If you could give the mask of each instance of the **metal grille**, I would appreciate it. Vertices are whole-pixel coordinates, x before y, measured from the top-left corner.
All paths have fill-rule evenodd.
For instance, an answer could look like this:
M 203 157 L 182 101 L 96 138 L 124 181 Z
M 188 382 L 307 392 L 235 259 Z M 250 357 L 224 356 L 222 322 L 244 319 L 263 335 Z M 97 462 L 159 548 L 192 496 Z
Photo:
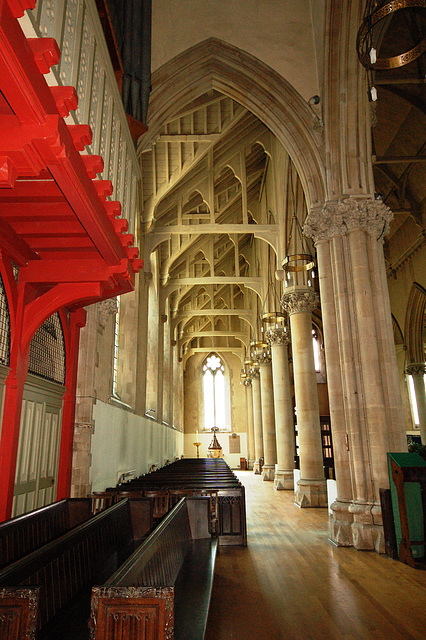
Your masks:
M 2 279 L 0 274 L 0 363 L 9 367 L 10 351 L 10 323 L 8 303 Z
M 65 373 L 66 369 L 65 354 L 65 346 L 63 332 L 59 314 L 55 313 L 43 323 L 34 336 L 30 345 L 29 364 L 29 372 L 42 378 L 62 384 L 65 384 Z

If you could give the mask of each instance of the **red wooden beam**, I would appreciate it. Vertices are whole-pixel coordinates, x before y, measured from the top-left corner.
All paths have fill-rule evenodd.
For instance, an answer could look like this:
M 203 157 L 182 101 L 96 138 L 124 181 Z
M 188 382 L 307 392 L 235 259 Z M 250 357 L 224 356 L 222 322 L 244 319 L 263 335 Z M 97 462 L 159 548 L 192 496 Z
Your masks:
M 11 516 L 23 390 L 28 370 L 29 344 L 39 326 L 57 310 L 77 308 L 132 290 L 136 272 L 143 266 L 131 234 L 127 234 L 127 222 L 120 218 L 121 203 L 106 200 L 112 193 L 111 182 L 96 179 L 103 170 L 103 160 L 98 156 L 80 155 L 91 142 L 91 131 L 87 125 L 67 126 L 63 119 L 77 106 L 77 97 L 73 87 L 48 87 L 43 75 L 59 60 L 59 51 L 54 39 L 27 40 L 17 20 L 25 10 L 34 6 L 34 0 L 0 0 L 0 188 L 0 262 L 10 308 L 12 341 L 9 374 L 6 380 L 0 446 L 0 520 Z M 67 385 L 61 446 L 59 495 L 69 495 L 71 466 L 73 413 L 79 330 L 83 315 L 72 314 L 74 336 L 68 344 Z M 10 258 L 20 265 L 18 286 L 15 281 Z

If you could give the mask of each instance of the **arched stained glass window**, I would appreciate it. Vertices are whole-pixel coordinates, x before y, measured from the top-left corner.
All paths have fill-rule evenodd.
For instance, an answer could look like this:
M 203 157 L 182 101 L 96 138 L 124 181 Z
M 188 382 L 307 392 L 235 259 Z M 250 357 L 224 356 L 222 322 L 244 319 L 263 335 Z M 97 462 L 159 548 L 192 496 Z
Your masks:
M 220 358 L 215 355 L 210 355 L 206 360 L 203 367 L 204 414 L 204 426 L 207 431 L 215 426 L 221 429 L 226 429 L 225 392 L 225 385 L 224 366 Z

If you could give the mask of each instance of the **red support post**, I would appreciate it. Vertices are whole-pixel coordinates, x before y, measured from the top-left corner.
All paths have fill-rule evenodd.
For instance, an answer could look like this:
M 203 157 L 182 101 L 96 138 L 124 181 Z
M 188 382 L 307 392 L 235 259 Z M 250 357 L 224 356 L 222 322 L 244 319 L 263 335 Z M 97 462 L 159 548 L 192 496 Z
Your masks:
M 22 344 L 22 329 L 25 306 L 34 296 L 34 290 L 27 286 L 22 286 L 18 288 L 17 322 L 11 342 L 10 361 L 10 370 L 5 382 L 2 426 L 0 442 L 0 522 L 11 518 L 13 499 L 17 457 L 24 386 L 27 378 L 30 343 Z

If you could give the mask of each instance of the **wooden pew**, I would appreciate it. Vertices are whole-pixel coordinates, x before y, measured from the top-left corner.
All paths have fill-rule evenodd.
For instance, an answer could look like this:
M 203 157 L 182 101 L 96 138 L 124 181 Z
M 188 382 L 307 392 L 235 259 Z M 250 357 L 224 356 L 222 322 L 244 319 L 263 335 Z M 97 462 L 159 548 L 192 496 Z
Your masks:
M 9 520 L 0 524 L 0 569 L 58 537 L 92 516 L 90 498 L 72 498 L 66 500 L 62 500 Z
M 0 639 L 5 640 L 19 640 L 35 637 L 36 627 L 40 632 L 37 639 L 79 638 L 82 630 L 87 629 L 88 608 L 91 585 L 104 580 L 121 564 L 148 533 L 152 526 L 152 503 L 148 498 L 123 500 L 81 524 L 65 534 L 0 570 Z M 86 618 L 79 621 L 75 631 L 69 631 L 75 623 L 75 611 L 86 610 Z M 26 635 L 22 635 L 21 629 L 26 629 Z
M 198 497 L 188 497 L 181 500 L 147 539 L 105 583 L 92 589 L 92 601 L 90 625 L 92 640 L 203 640 L 205 632 L 213 580 L 215 559 L 218 541 L 210 536 L 208 498 Z
M 212 530 L 218 534 L 220 545 L 247 545 L 245 499 L 244 487 L 229 467 L 223 460 L 203 459 L 180 459 L 179 460 L 153 472 L 127 482 L 115 489 L 125 490 L 130 493 L 136 491 L 152 497 L 157 493 L 162 496 L 168 491 L 169 495 L 170 508 L 176 503 L 176 495 L 208 495 L 210 499 Z

